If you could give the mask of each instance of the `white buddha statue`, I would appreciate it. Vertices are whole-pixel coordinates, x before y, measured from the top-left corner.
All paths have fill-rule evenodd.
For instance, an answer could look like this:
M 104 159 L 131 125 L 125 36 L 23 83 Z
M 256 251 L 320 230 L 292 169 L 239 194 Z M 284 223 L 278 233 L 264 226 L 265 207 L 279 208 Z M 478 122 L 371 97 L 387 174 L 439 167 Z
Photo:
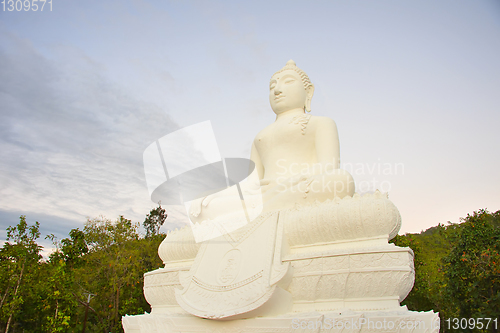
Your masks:
M 185 331 L 209 332 L 264 331 L 293 332 L 295 318 L 301 318 L 308 322 L 357 321 L 361 319 L 403 321 L 423 320 L 429 328 L 439 317 L 433 312 L 411 312 L 399 304 L 410 293 L 414 280 L 413 253 L 411 249 L 398 247 L 387 242 L 399 232 L 401 217 L 398 210 L 385 194 L 378 192 L 361 196 L 354 192 L 354 183 L 350 174 L 339 168 L 339 142 L 335 122 L 329 118 L 309 115 L 314 88 L 307 75 L 291 61 L 271 77 L 269 99 L 276 116 L 276 121 L 257 134 L 252 146 L 251 160 L 256 164 L 252 174 L 258 179 L 241 185 L 244 199 L 252 195 L 262 199 L 263 211 L 255 218 L 239 228 L 201 242 L 196 242 L 193 230 L 189 226 L 169 233 L 157 251 L 166 266 L 145 274 L 144 293 L 152 308 L 151 314 L 123 318 L 125 332 L 150 332 L 153 326 L 158 332 Z M 192 222 L 230 220 L 238 207 L 242 207 L 241 195 L 230 195 L 222 191 L 194 201 L 188 211 Z
M 293 305 L 292 294 L 286 290 L 292 280 L 293 269 L 289 262 L 283 262 L 282 258 L 289 252 L 286 231 L 295 224 L 287 222 L 287 214 L 282 212 L 296 205 L 317 204 L 332 199 L 340 199 L 354 196 L 354 182 L 350 174 L 340 168 L 339 142 L 335 122 L 328 118 L 308 115 L 314 88 L 307 75 L 290 60 L 283 68 L 272 76 L 270 84 L 270 103 L 277 120 L 257 135 L 252 146 L 251 160 L 256 164 L 251 178 L 257 174 L 256 181 L 249 181 L 241 186 L 242 195 L 237 196 L 232 188 L 192 201 L 189 211 L 191 221 L 199 224 L 196 228 L 200 232 L 200 225 L 214 225 L 227 231 L 212 239 L 208 238 L 201 245 L 188 275 L 180 278 L 183 288 L 176 291 L 176 301 L 186 311 L 196 316 L 215 319 L 228 318 L 250 318 L 258 316 L 285 313 L 291 310 Z M 248 224 L 241 224 L 238 228 L 226 227 L 238 220 L 234 213 L 256 201 L 260 201 L 259 214 L 247 214 Z M 205 308 L 210 308 L 213 312 L 207 312 Z M 291 244 L 296 242 L 291 238 Z
M 270 82 L 269 98 L 272 109 L 276 115 L 276 121 L 261 131 L 254 140 L 251 152 L 251 159 L 255 164 L 255 169 L 258 174 L 264 207 L 264 212 L 285 209 L 297 204 L 305 204 L 317 201 L 321 202 L 338 197 L 353 196 L 355 188 L 354 181 L 349 173 L 339 168 L 340 163 L 339 140 L 335 122 L 331 118 L 309 115 L 314 87 L 306 73 L 297 67 L 294 61 L 290 59 L 284 67 L 273 75 Z M 222 215 L 230 213 L 231 207 L 242 207 L 230 204 L 231 198 L 221 193 L 217 193 L 195 201 L 190 208 L 190 219 L 194 222 L 201 222 L 208 219 L 213 220 Z M 256 190 L 251 185 L 248 191 Z

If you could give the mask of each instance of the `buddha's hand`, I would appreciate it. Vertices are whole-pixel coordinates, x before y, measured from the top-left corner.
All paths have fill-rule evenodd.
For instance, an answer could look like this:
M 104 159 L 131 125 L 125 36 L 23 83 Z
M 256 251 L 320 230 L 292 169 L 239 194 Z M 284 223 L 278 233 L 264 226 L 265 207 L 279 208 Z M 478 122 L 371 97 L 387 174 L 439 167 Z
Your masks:
M 203 197 L 195 200 L 191 202 L 190 208 L 189 211 L 190 217 L 194 217 L 195 218 L 199 216 L 200 216 L 203 207 L 207 207 L 210 201 L 213 199 L 213 195 L 208 195 L 210 196 Z
M 314 175 L 306 174 L 300 174 L 298 175 L 293 177 L 289 179 L 289 186 L 292 187 L 297 185 L 301 183 L 303 183 L 310 184 L 313 180 L 314 182 Z
M 312 183 L 315 179 L 315 175 L 306 174 L 302 174 L 289 178 L 283 177 L 276 180 L 268 179 L 264 179 L 260 181 L 261 188 L 262 194 L 266 193 L 280 193 L 288 190 L 299 185 L 299 183 L 302 187 L 304 183 L 307 186 Z
M 199 216 L 201 212 L 202 208 L 202 202 L 204 198 L 200 198 L 191 202 L 191 204 L 189 210 L 189 215 L 190 219 L 191 217 L 195 218 Z
M 261 193 L 261 187 L 260 180 L 256 179 L 249 178 L 244 181 L 243 180 L 240 184 L 241 191 L 245 194 L 243 195 L 256 195 Z
M 261 193 L 264 193 L 270 189 L 276 186 L 277 185 L 275 180 L 267 179 L 264 179 L 260 180 L 260 187 Z

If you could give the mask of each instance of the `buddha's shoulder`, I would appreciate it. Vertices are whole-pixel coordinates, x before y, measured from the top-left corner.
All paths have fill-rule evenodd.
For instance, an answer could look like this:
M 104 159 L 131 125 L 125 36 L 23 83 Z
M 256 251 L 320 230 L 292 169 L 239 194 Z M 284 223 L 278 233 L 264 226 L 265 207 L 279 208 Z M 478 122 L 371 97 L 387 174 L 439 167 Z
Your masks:
M 315 127 L 320 128 L 335 128 L 336 130 L 336 124 L 334 120 L 328 117 L 322 116 L 312 116 L 311 114 L 309 121 L 310 124 Z
M 253 142 L 260 141 L 271 133 L 275 131 L 275 125 L 276 124 L 272 123 L 260 131 L 256 136 Z

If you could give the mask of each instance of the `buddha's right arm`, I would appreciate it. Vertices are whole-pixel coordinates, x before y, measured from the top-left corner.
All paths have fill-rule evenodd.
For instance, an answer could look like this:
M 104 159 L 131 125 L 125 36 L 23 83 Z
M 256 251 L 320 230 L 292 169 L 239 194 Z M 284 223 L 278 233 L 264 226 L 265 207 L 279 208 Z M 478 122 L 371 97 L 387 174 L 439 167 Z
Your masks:
M 250 159 L 254 162 L 255 166 L 255 168 L 257 171 L 259 178 L 259 179 L 263 179 L 264 175 L 264 167 L 261 161 L 260 155 L 259 154 L 255 145 L 255 143 L 252 143 L 251 154 Z M 249 174 L 250 173 L 254 170 L 249 170 Z
M 252 144 L 251 155 L 250 159 L 254 162 L 255 166 L 255 170 L 250 170 L 250 172 L 257 172 L 258 177 L 258 181 L 256 184 L 257 188 L 254 190 L 256 190 L 260 193 L 262 193 L 269 189 L 273 187 L 272 182 L 271 180 L 265 179 L 264 178 L 265 173 L 265 169 L 261 160 L 260 155 L 256 147 L 255 142 Z

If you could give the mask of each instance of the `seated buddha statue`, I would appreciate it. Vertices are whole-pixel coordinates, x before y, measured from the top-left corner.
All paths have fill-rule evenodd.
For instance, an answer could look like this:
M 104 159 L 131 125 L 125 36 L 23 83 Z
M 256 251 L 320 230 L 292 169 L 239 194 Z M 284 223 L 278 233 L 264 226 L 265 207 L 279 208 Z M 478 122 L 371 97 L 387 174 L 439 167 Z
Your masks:
M 189 208 L 190 220 L 195 223 L 193 233 L 212 232 L 209 226 L 226 231 L 204 238 L 187 276 L 179 276 L 182 289 L 176 290 L 176 301 L 186 311 L 196 316 L 213 319 L 225 319 L 248 318 L 289 312 L 293 305 L 292 296 L 287 290 L 293 275 L 293 269 L 289 262 L 281 261 L 288 251 L 286 231 L 286 214 L 281 216 L 282 211 L 295 205 L 304 205 L 354 195 L 354 182 L 350 174 L 339 168 L 339 141 L 335 122 L 329 118 L 308 115 L 314 88 L 307 75 L 291 60 L 271 77 L 269 98 L 271 106 L 276 115 L 276 121 L 257 134 L 252 146 L 251 159 L 255 165 L 247 183 L 241 181 L 240 195 L 235 195 L 235 186 L 194 201 Z M 241 206 L 245 207 L 248 223 L 236 224 L 243 219 L 236 217 Z M 259 208 L 250 207 L 259 200 Z
M 285 66 L 271 77 L 269 89 L 269 98 L 272 109 L 276 115 L 276 120 L 257 134 L 252 145 L 251 159 L 255 164 L 255 171 L 258 175 L 260 190 L 259 195 L 262 195 L 263 212 L 281 210 L 297 204 L 305 204 L 317 201 L 321 202 L 338 197 L 352 196 L 355 190 L 354 181 L 349 173 L 339 168 L 340 163 L 339 140 L 335 122 L 331 118 L 309 115 L 314 87 L 306 73 L 297 67 L 294 61 L 290 59 Z M 237 207 L 229 203 L 230 199 L 221 192 L 192 202 L 189 217 L 194 222 L 216 219 L 220 215 L 227 214 L 231 207 Z M 246 186 L 249 192 L 255 191 L 255 186 Z
M 314 88 L 307 75 L 291 60 L 271 78 L 269 96 L 271 107 L 276 115 L 276 121 L 258 133 L 252 145 L 251 156 L 253 164 L 249 178 L 239 183 L 227 176 L 227 189 L 190 202 L 189 217 L 197 225 L 170 232 L 160 245 L 158 254 L 166 266 L 144 274 L 144 294 L 151 307 L 151 314 L 123 317 L 124 332 L 149 332 L 153 329 L 159 332 L 280 332 L 305 331 L 302 323 L 314 324 L 313 331 L 323 331 L 323 324 L 342 329 L 357 322 L 361 331 L 370 330 L 370 323 L 393 323 L 412 322 L 416 332 L 439 331 L 439 315 L 433 312 L 413 312 L 400 305 L 413 287 L 415 275 L 412 249 L 387 243 L 399 232 L 401 217 L 395 205 L 388 200 L 387 193 L 354 194 L 354 181 L 349 173 L 339 168 L 339 141 L 335 122 L 329 118 L 309 115 Z M 196 234 L 220 227 L 225 231 L 197 241 Z M 245 208 L 246 217 L 241 217 L 241 207 Z M 234 223 L 246 219 L 245 224 Z
M 388 244 L 388 240 L 396 236 L 401 224 L 401 217 L 396 207 L 380 191 L 362 196 L 356 193 L 352 176 L 340 168 L 339 140 L 335 122 L 327 117 L 309 115 L 314 88 L 308 76 L 291 60 L 271 77 L 269 96 L 271 107 L 276 115 L 276 120 L 257 134 L 252 145 L 251 156 L 254 165 L 246 183 L 241 181 L 237 192 L 234 186 L 191 202 L 189 213 L 191 221 L 199 224 L 169 233 L 157 250 L 166 267 L 145 274 L 145 295 L 154 312 L 187 314 L 215 320 L 232 320 L 274 316 L 295 312 L 327 311 L 344 308 L 361 309 L 382 309 L 378 303 L 385 302 L 382 308 L 397 308 L 411 288 L 413 276 L 411 249 L 400 250 Z M 239 208 L 259 201 L 263 209 L 233 229 L 234 221 L 242 221 Z M 196 237 L 204 231 L 222 227 L 225 232 L 213 233 L 214 237 Z

